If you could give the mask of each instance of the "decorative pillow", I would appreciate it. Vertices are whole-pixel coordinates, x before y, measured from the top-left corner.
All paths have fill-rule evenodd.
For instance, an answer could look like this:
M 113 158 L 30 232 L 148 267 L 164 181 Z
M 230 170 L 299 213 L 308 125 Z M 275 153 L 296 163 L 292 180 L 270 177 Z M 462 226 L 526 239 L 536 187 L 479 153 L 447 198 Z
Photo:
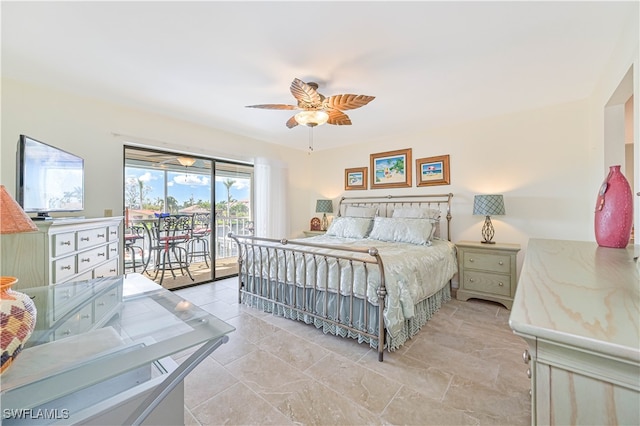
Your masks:
M 408 218 L 392 218 L 376 217 L 369 238 L 383 241 L 402 242 L 420 245 L 430 245 L 433 226 L 431 220 Z
M 441 211 L 437 209 L 422 208 L 416 207 L 401 207 L 393 209 L 392 218 L 419 218 L 440 219 L 441 215 Z
M 327 230 L 326 235 L 328 235 L 346 238 L 365 238 L 370 231 L 373 220 L 369 218 L 355 217 L 335 217 Z
M 360 217 L 373 218 L 376 214 L 377 209 L 374 207 L 349 206 L 348 206 L 346 206 L 345 213 L 345 217 Z

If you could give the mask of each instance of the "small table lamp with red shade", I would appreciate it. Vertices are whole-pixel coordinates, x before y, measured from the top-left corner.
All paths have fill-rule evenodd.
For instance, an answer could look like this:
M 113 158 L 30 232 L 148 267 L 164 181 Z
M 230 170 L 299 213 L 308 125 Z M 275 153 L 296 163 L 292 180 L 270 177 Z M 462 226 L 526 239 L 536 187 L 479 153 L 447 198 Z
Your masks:
M 1 361 L 0 374 L 4 372 L 19 354 L 33 331 L 36 323 L 36 310 L 34 302 L 26 295 L 10 288 L 19 280 L 15 277 L 4 276 L 0 278 L 0 323 L 1 327 L 0 336 Z M 34 231 L 39 230 L 29 217 L 12 197 L 7 192 L 4 185 L 0 185 L 0 234 L 7 234 Z

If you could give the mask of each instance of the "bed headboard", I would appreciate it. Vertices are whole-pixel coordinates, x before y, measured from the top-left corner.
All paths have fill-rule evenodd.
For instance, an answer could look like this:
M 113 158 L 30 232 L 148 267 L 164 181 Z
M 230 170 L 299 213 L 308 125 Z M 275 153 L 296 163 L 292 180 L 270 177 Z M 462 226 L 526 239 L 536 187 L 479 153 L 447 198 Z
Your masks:
M 410 207 L 436 209 L 442 211 L 441 220 L 446 217 L 446 234 L 447 240 L 451 241 L 450 229 L 451 213 L 451 206 L 452 192 L 445 194 L 413 195 L 362 196 L 364 197 L 342 197 L 339 202 L 337 216 L 343 216 L 347 206 L 368 207 L 376 207 L 376 216 L 391 217 L 395 208 L 408 208 Z

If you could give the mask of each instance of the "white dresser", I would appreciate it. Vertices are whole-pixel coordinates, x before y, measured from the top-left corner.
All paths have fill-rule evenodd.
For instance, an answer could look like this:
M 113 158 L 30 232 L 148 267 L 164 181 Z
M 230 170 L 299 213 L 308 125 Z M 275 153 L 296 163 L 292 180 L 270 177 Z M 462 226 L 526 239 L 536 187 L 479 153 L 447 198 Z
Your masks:
M 35 221 L 39 231 L 16 234 L 4 234 L 0 239 L 2 251 L 1 255 L 0 272 L 3 276 L 15 276 L 20 280 L 13 288 L 17 290 L 72 281 L 79 281 L 118 275 L 121 270 L 120 241 L 122 217 L 107 217 L 108 218 L 72 219 Z
M 532 398 L 532 424 L 563 424 L 640 425 L 640 273 L 635 258 L 639 250 L 630 245 L 627 249 L 603 248 L 592 242 L 531 239 L 528 246 L 509 321 L 511 328 L 526 341 L 528 348 L 523 355 L 524 361 L 529 364 Z

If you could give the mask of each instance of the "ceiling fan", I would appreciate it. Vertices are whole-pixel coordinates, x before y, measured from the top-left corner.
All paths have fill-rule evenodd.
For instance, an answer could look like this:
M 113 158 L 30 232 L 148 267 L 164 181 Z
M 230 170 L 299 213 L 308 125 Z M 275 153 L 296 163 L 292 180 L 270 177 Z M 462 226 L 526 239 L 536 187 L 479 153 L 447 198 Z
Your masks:
M 342 111 L 359 108 L 366 105 L 375 98 L 374 96 L 347 94 L 342 94 L 326 97 L 318 92 L 318 84 L 314 82 L 310 82 L 306 83 L 296 77 L 291 84 L 290 89 L 292 94 L 297 101 L 297 105 L 277 104 L 263 104 L 246 106 L 249 108 L 256 108 L 282 110 L 300 110 L 300 112 L 291 117 L 286 123 L 287 128 L 293 128 L 299 124 L 311 127 L 321 125 L 326 123 L 334 125 L 352 125 L 351 119 Z

